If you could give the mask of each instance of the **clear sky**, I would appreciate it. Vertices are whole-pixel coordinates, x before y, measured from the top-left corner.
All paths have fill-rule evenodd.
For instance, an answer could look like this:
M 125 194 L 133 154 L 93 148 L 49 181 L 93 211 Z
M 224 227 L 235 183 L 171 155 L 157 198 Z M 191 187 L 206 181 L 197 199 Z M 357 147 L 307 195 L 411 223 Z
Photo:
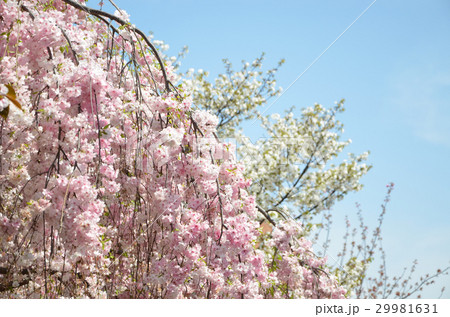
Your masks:
M 396 184 L 383 229 L 383 245 L 387 254 L 388 275 L 397 275 L 415 259 L 419 260 L 418 273 L 435 272 L 437 268 L 450 265 L 450 169 L 449 164 L 450 155 L 450 0 L 378 0 L 266 113 L 281 112 L 294 104 L 299 109 L 318 102 L 329 107 L 342 98 L 346 99 L 346 112 L 339 118 L 345 125 L 344 137 L 354 141 L 347 150 L 356 154 L 371 150 L 369 161 L 374 167 L 362 180 L 365 187 L 360 193 L 350 195 L 334 207 L 335 222 L 331 235 L 332 239 L 340 239 L 343 231 L 343 216 L 356 214 L 355 202 L 360 202 L 368 224 L 374 226 L 385 194 L 385 185 L 392 181 Z M 153 31 L 156 39 L 163 40 L 171 46 L 170 54 L 175 55 L 186 44 L 191 50 L 183 61 L 182 69 L 199 68 L 210 71 L 212 76 L 223 71 L 221 59 L 228 58 L 239 68 L 242 59 L 251 61 L 262 52 L 266 53 L 266 68 L 274 66 L 279 59 L 285 58 L 286 62 L 278 74 L 278 84 L 286 89 L 374 0 L 271 1 L 261 0 L 198 1 L 188 0 L 115 0 L 116 4 L 131 15 L 131 22 L 145 32 Z M 445 277 L 423 295 L 430 297 L 438 296 L 442 286 L 449 285 L 443 297 L 450 298 L 450 277 Z M 258 127 L 247 126 L 245 131 L 255 139 L 261 131 Z M 90 6 L 97 8 L 99 0 L 89 0 Z M 104 10 L 115 12 L 109 5 Z

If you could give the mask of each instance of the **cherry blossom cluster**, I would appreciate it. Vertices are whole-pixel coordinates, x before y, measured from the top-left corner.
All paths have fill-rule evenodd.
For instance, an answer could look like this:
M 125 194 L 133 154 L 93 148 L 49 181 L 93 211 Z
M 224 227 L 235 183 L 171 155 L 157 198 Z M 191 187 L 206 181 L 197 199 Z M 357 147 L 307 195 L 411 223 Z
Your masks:
M 352 140 L 340 141 L 343 125 L 336 118 L 336 114 L 343 111 L 343 101 L 337 103 L 332 109 L 328 109 L 319 104 L 302 110 L 300 119 L 294 116 L 294 109 L 290 109 L 283 117 L 276 113 L 261 118 L 262 124 L 267 132 L 267 138 L 258 140 L 253 143 L 241 135 L 239 139 L 244 145 L 239 148 L 239 153 L 247 169 L 246 176 L 252 179 L 258 180 L 249 190 L 256 195 L 259 203 L 269 209 L 276 208 L 305 222 L 311 222 L 314 216 L 325 210 L 329 210 L 337 200 L 341 200 L 347 193 L 360 190 L 362 186 L 359 179 L 370 170 L 371 166 L 364 163 L 368 156 L 368 151 L 358 156 L 349 153 L 349 158 L 336 165 L 334 160 Z
M 1 87 L 0 120 L 0 297 L 33 298 L 81 297 L 108 298 L 342 298 L 345 292 L 325 269 L 325 260 L 315 256 L 298 223 L 283 222 L 270 233 L 260 233 L 255 197 L 249 194 L 250 179 L 244 177 L 244 165 L 237 162 L 231 145 L 220 141 L 215 134 L 219 119 L 206 110 L 193 110 L 188 90 L 173 85 L 177 77 L 170 65 L 163 62 L 149 42 L 128 20 L 128 15 L 121 11 L 109 16 L 83 6 L 85 1 L 53 0 L 0 1 L 0 81 Z

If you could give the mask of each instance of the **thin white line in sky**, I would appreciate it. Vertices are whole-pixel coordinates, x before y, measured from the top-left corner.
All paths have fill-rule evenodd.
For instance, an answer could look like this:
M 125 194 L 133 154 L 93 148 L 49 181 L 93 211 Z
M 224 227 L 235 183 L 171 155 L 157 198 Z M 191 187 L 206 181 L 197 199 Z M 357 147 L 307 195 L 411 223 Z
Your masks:
M 330 48 L 352 27 L 354 23 L 359 20 L 360 16 L 361 18 L 377 0 L 374 0 L 353 22 L 328 46 L 307 68 L 284 90 L 276 99 L 276 100 L 271 103 L 262 113 L 258 115 L 259 118 L 278 101 L 289 89 L 291 87 L 313 66 L 328 50 Z M 254 123 L 256 120 L 252 122 Z

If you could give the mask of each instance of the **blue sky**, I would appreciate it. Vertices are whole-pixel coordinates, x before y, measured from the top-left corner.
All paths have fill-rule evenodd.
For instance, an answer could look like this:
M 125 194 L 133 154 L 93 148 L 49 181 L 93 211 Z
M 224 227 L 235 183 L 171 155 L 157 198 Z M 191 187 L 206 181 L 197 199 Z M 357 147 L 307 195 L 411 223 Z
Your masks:
M 344 138 L 351 138 L 353 142 L 348 151 L 357 154 L 371 150 L 369 161 L 374 167 L 362 180 L 365 187 L 360 193 L 350 195 L 334 207 L 335 222 L 331 236 L 340 240 L 343 230 L 343 217 L 346 213 L 351 217 L 356 213 L 355 202 L 360 202 L 369 226 L 375 224 L 385 192 L 385 185 L 391 181 L 396 184 L 383 229 L 383 245 L 387 254 L 388 274 L 397 275 L 415 259 L 419 260 L 418 273 L 434 272 L 439 267 L 450 265 L 450 168 L 448 164 L 450 156 L 450 0 L 419 1 L 378 0 L 266 113 L 281 112 L 295 104 L 298 110 L 317 102 L 329 107 L 342 98 L 346 99 L 346 112 L 339 118 L 345 125 Z M 273 1 L 260 0 L 235 1 L 116 0 L 116 4 L 131 15 L 131 21 L 144 32 L 153 31 L 156 39 L 163 40 L 171 46 L 170 54 L 175 55 L 186 44 L 190 50 L 183 62 L 183 68 L 207 69 L 213 75 L 223 71 L 221 58 L 229 58 L 238 69 L 241 59 L 251 61 L 262 52 L 266 53 L 265 65 L 268 69 L 283 57 L 287 61 L 278 74 L 278 84 L 285 88 L 374 1 L 373 0 Z M 437 285 L 423 293 L 430 298 L 438 296 L 441 286 L 450 285 L 450 277 L 444 277 Z M 260 128 L 248 126 L 245 131 L 254 138 L 259 137 Z M 90 0 L 90 6 L 97 7 L 98 1 Z M 450 288 L 442 296 L 450 299 Z M 106 5 L 105 10 L 115 11 Z

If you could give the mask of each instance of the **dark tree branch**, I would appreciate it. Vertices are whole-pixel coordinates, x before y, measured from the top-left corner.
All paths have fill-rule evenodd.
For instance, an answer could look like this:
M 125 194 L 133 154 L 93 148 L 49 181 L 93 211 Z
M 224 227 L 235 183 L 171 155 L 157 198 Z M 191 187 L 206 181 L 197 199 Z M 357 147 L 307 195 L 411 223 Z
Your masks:
M 67 41 L 70 49 L 72 53 L 75 60 L 77 67 L 79 64 L 79 62 L 77 54 L 73 48 L 72 44 L 68 36 L 64 30 L 60 27 L 58 25 L 58 27 L 61 31 L 63 35 Z
M 279 202 L 274 205 L 274 208 L 280 205 L 283 201 L 287 199 L 292 192 L 296 187 L 298 183 L 302 178 L 308 170 L 309 168 L 315 153 L 313 153 L 309 159 L 306 165 L 294 183 L 287 193 L 281 198 Z
M 258 211 L 262 213 L 267 220 L 274 226 L 276 226 L 276 224 L 270 216 L 268 212 L 259 206 L 257 204 L 256 208 L 257 206 Z
M 319 207 L 320 204 L 317 204 L 315 205 L 309 209 L 303 212 L 295 218 L 297 220 L 301 218 L 304 215 L 308 214 L 315 209 Z M 323 198 L 321 201 L 322 204 L 333 196 L 333 194 L 338 190 L 334 189 L 333 190 L 328 196 Z

